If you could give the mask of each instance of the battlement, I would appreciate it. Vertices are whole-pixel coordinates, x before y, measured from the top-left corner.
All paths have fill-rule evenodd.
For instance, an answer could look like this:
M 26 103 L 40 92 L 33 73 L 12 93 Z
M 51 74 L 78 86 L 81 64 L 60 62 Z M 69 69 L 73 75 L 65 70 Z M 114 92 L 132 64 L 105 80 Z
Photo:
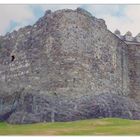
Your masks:
M 126 32 L 126 34 L 125 35 L 121 35 L 120 31 L 117 29 L 116 29 L 114 33 L 116 36 L 117 36 L 126 43 L 129 44 L 131 44 L 140 45 L 140 33 L 139 33 L 134 37 L 133 37 L 131 32 L 130 31 Z

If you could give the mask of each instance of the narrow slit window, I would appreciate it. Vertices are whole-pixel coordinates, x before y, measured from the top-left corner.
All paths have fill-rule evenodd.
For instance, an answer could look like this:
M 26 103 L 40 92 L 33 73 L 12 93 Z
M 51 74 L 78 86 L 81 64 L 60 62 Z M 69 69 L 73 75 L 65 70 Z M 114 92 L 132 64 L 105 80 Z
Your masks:
M 13 54 L 11 57 L 11 62 L 13 62 L 15 60 L 15 56 Z

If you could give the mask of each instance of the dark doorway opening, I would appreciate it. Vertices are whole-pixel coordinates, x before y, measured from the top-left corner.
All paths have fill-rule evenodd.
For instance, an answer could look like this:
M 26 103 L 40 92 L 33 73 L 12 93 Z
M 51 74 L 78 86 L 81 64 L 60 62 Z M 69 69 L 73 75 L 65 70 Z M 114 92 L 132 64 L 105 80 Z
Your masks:
M 15 60 L 15 56 L 13 54 L 11 57 L 11 62 L 13 62 Z

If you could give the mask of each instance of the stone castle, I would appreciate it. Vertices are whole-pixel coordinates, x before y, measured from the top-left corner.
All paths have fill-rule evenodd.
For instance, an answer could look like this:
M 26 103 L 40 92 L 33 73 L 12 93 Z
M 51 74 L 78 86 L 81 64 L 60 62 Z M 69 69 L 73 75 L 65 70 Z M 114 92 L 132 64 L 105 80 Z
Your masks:
M 84 119 L 107 117 L 116 117 L 132 119 L 140 119 L 140 48 L 140 37 L 139 33 L 134 39 L 129 31 L 123 37 L 117 29 L 115 34 L 108 30 L 104 20 L 95 18 L 88 12 L 78 7 L 76 10 L 65 9 L 52 12 L 50 10 L 46 11 L 45 15 L 38 20 L 33 26 L 27 26 L 11 33 L 8 33 L 4 36 L 0 36 L 0 120 L 9 122 L 10 123 L 29 123 L 53 121 L 70 121 Z

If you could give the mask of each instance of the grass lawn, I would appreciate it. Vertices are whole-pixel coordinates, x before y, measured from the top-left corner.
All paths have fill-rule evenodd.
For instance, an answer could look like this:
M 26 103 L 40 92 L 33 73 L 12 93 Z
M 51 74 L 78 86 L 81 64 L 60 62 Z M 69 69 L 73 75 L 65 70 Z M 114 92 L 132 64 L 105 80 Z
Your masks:
M 23 125 L 12 125 L 4 122 L 0 122 L 0 135 L 52 135 L 50 136 L 55 135 L 140 135 L 140 120 L 130 120 L 114 118 L 106 118 L 104 119 L 94 119 L 78 121 L 70 122 L 64 122 L 46 123 L 29 124 Z

